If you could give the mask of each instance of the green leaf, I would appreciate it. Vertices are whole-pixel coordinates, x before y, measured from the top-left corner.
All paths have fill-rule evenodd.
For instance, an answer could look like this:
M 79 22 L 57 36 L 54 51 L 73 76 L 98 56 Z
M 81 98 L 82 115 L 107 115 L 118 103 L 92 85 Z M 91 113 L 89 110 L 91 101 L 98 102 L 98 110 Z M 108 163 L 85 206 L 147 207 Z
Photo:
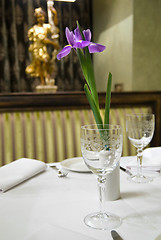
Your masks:
M 96 105 L 99 109 L 99 102 L 98 95 L 96 87 L 94 72 L 91 56 L 89 52 L 89 51 L 88 47 L 85 47 L 85 54 L 83 59 L 80 55 L 80 51 L 78 52 L 78 56 L 81 63 L 82 68 L 85 78 L 90 90 Z M 80 25 L 78 21 L 77 20 L 77 25 L 81 34 L 83 40 L 85 40 L 85 37 L 82 30 Z M 85 67 L 86 69 L 86 70 L 84 69 Z
M 109 73 L 107 85 L 106 97 L 105 108 L 104 123 L 105 124 L 109 124 L 110 107 L 111 99 L 111 91 L 112 79 L 112 75 L 113 74 Z
M 86 85 L 85 83 L 84 88 L 86 95 L 87 98 L 92 110 L 96 123 L 97 124 L 103 124 L 99 109 L 96 105 L 94 100 L 93 99 L 93 98 L 88 88 L 87 83 Z
M 83 74 L 86 80 L 87 81 L 88 81 L 87 76 L 87 72 L 86 63 L 85 65 L 86 61 L 83 51 L 81 49 L 77 48 L 76 52 L 77 52 L 78 57 L 81 67 Z
M 77 48 L 77 53 L 81 67 L 82 71 L 89 88 L 91 92 L 96 105 L 97 105 L 98 109 L 99 107 L 98 94 L 96 89 L 95 78 L 94 74 L 93 67 L 91 60 L 86 57 L 83 52 L 82 49 Z
M 91 56 L 89 52 L 89 50 L 87 46 L 85 49 L 86 64 L 87 72 L 87 80 L 88 78 L 87 82 L 89 86 L 90 90 L 96 105 L 97 105 L 98 109 L 99 107 L 99 102 L 97 90 L 96 85 L 94 72 Z

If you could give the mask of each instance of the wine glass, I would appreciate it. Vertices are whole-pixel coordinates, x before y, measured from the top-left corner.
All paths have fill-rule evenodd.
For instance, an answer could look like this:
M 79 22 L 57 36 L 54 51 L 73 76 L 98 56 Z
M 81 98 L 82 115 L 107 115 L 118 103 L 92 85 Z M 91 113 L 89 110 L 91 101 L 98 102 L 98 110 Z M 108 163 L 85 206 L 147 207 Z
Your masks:
M 137 171 L 136 175 L 129 176 L 128 179 L 129 180 L 138 183 L 144 183 L 151 182 L 152 180 L 152 178 L 148 176 L 144 176 L 142 173 L 142 164 L 143 154 L 143 150 L 151 141 L 154 133 L 155 123 L 155 118 L 154 114 L 145 114 L 139 113 L 141 114 L 130 114 L 126 116 L 126 129 L 128 137 L 130 141 L 137 149 Z
M 81 127 L 81 149 L 83 158 L 87 166 L 97 177 L 99 189 L 100 197 L 100 211 L 98 212 L 92 213 L 86 216 L 84 220 L 86 225 L 96 229 L 106 230 L 107 229 L 112 229 L 117 227 L 121 225 L 121 219 L 117 216 L 111 213 L 105 211 L 105 187 L 106 175 L 112 172 L 119 163 L 122 151 L 122 128 L 118 125 L 109 125 L 94 124 Z

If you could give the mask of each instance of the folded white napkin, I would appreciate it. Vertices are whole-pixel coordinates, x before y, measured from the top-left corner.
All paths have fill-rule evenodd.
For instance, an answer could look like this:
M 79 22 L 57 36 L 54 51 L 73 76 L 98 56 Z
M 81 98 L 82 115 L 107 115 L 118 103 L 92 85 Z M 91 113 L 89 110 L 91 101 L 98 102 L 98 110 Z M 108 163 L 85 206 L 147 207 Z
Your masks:
M 148 165 L 161 166 L 161 147 L 152 147 L 145 149 L 143 152 L 143 165 L 147 165 L 148 167 Z
M 4 192 L 13 187 L 26 180 L 43 171 L 46 169 L 46 165 L 45 163 L 38 160 L 30 159 L 26 158 L 22 158 L 8 164 L 1 167 L 0 168 L 0 191 Z

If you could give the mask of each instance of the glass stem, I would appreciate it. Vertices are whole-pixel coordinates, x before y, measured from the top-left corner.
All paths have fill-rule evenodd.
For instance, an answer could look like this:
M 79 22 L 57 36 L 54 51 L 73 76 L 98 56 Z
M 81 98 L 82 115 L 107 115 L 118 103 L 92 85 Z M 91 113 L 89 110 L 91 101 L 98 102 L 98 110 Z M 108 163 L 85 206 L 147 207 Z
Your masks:
M 142 148 L 138 148 L 137 151 L 137 175 L 140 176 L 142 175 L 142 165 L 143 153 L 143 149 Z
M 98 177 L 97 181 L 98 179 L 99 193 L 100 211 L 101 214 L 104 214 L 105 210 L 105 186 L 106 178 L 102 177 Z

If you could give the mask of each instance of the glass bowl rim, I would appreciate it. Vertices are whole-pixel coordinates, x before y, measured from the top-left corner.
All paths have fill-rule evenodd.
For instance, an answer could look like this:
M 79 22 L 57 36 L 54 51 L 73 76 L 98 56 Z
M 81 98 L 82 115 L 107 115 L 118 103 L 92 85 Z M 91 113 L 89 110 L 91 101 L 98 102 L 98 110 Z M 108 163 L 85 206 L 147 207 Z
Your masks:
M 85 125 L 82 125 L 81 128 L 83 130 L 93 130 L 98 131 L 113 130 L 115 129 L 120 130 L 118 129 L 122 130 L 122 129 L 121 125 L 117 124 L 89 124 Z M 107 128 L 98 128 L 100 126 L 104 126 L 102 127 L 107 126 L 109 127 Z

